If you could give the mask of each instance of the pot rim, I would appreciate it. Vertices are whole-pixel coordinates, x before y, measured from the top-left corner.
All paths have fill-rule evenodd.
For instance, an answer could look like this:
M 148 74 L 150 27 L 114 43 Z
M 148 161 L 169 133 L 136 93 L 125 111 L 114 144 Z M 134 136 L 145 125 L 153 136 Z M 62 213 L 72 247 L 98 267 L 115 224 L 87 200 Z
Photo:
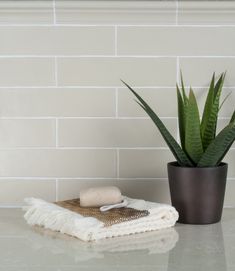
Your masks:
M 221 162 L 218 166 L 210 167 L 194 167 L 180 166 L 177 161 L 171 161 L 173 162 L 168 162 L 167 165 L 172 167 L 186 169 L 193 169 L 197 170 L 195 169 L 201 170 L 216 169 L 221 168 L 228 167 L 228 163 L 224 162 Z

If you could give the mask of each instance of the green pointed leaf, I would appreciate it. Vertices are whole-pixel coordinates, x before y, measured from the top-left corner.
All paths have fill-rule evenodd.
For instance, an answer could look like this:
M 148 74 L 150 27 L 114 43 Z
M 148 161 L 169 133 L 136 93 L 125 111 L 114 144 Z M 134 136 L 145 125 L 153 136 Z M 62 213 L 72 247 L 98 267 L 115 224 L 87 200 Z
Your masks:
M 208 115 L 207 120 L 205 124 L 204 130 L 202 130 L 202 141 L 204 150 L 208 149 L 207 148 L 214 139 L 216 134 L 217 122 L 219 109 L 220 99 L 221 94 L 225 76 L 225 74 L 222 74 L 217 82 L 215 87 L 214 88 L 214 100 L 210 110 L 209 117 Z
M 214 100 L 214 89 L 215 73 L 214 73 L 212 77 L 212 78 L 208 92 L 207 98 L 205 104 L 202 118 L 201 127 L 202 140 L 203 140 L 205 131 L 210 115 Z
M 233 114 L 230 120 L 230 124 L 235 122 L 235 109 L 233 113 Z
M 177 91 L 178 107 L 178 118 L 179 128 L 181 144 L 183 150 L 185 150 L 185 119 L 186 121 L 185 114 L 185 105 L 181 94 L 179 88 L 177 84 L 176 87 Z
M 143 99 L 127 84 L 123 81 L 121 80 L 131 92 L 135 95 L 138 100 L 140 105 L 145 111 L 156 125 L 167 144 L 170 149 L 178 162 L 181 166 L 192 166 L 194 165 L 187 156 L 186 154 L 181 148 L 177 142 L 169 132 L 165 126 L 159 118 L 155 113 Z
M 226 73 L 222 73 L 217 82 L 214 89 L 214 97 L 215 99 L 219 91 L 221 91 L 221 89 L 223 85 Z
M 197 164 L 201 157 L 203 153 L 203 149 L 201 137 L 200 124 L 200 117 L 196 99 L 192 89 L 190 89 L 189 100 L 187 114 L 186 120 L 185 147 L 187 153 L 193 162 Z
M 180 72 L 181 82 L 181 86 L 183 97 L 184 104 L 187 105 L 188 101 L 188 98 L 186 94 L 184 83 L 183 78 L 182 71 Z
M 230 94 L 229 92 L 223 100 L 220 106 L 219 107 L 219 111 L 220 111 L 226 101 L 232 93 L 231 91 Z
M 228 151 L 229 149 L 232 145 L 235 139 L 235 123 L 231 123 L 225 127 L 216 137 L 210 144 L 200 160 L 197 166 L 200 167 L 213 167 L 219 165 Z

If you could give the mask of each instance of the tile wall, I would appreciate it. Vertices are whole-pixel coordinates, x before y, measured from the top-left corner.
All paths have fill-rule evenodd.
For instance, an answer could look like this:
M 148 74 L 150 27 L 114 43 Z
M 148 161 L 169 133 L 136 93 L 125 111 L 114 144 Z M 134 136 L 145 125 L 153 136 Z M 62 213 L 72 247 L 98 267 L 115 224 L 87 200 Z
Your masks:
M 119 80 L 122 79 L 132 85 L 156 110 L 174 136 L 178 138 L 175 84 L 179 79 L 179 73 L 182 68 L 187 86 L 193 85 L 202 107 L 205 96 L 205 91 L 213 71 L 220 72 L 227 71 L 224 94 L 231 92 L 230 98 L 221 111 L 220 125 L 224 125 L 234 108 L 235 102 L 235 3 L 231 1 L 215 2 L 183 1 L 49 1 L 0 1 L 0 194 L 0 207 L 22 206 L 24 197 L 40 197 L 50 201 L 67 199 L 77 197 L 81 188 L 93 185 L 118 185 L 126 195 L 162 202 L 170 202 L 166 168 L 166 163 L 174 159 L 155 127 L 136 104 L 132 96 Z M 232 192 L 235 188 L 235 146 L 226 158 L 230 165 L 225 206 L 235 206 L 235 200 Z

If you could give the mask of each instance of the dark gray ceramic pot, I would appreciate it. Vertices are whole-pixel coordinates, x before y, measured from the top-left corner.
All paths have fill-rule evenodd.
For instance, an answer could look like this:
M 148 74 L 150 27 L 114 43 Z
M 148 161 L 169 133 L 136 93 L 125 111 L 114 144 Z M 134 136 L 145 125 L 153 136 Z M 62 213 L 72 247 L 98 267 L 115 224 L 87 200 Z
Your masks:
M 172 204 L 179 213 L 179 223 L 192 224 L 210 224 L 218 222 L 221 220 L 224 198 L 226 183 L 228 165 L 225 162 L 216 167 L 198 168 L 182 167 L 176 162 L 168 163 L 168 172 L 170 191 Z

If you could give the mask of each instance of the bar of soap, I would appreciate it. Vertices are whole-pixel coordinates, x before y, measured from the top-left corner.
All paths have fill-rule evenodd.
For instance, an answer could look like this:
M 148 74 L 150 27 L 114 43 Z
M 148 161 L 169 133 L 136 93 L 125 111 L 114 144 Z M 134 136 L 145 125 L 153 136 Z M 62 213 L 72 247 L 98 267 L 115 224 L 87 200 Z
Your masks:
M 104 187 L 95 187 L 81 190 L 80 193 L 80 206 L 85 207 L 100 207 L 106 205 L 116 204 L 122 202 L 123 199 L 121 193 L 120 189 L 114 186 L 108 186 Z

